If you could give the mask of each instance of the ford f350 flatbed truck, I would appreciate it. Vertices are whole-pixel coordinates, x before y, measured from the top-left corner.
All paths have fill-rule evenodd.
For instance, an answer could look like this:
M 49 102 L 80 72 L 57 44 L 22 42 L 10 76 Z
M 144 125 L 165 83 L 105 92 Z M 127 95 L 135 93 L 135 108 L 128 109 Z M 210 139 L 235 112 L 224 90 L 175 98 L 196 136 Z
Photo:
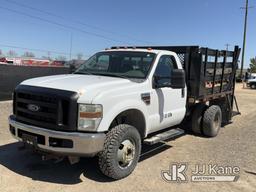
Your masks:
M 34 146 L 37 150 L 53 154 L 71 157 L 99 156 L 99 167 L 104 174 L 115 179 L 120 179 L 129 175 L 134 169 L 140 157 L 142 143 L 152 144 L 182 135 L 184 129 L 176 128 L 182 125 L 190 128 L 195 134 L 199 134 L 209 137 L 215 137 L 218 133 L 221 126 L 230 122 L 234 115 L 233 106 L 236 102 L 234 95 L 235 85 L 235 76 L 240 50 L 237 45 L 233 51 L 224 51 L 194 46 L 152 46 L 148 47 L 113 47 L 97 53 L 90 58 L 87 62 L 83 64 L 72 74 L 42 77 L 26 80 L 16 87 L 13 97 L 13 115 L 9 116 L 10 132 L 18 140 Z

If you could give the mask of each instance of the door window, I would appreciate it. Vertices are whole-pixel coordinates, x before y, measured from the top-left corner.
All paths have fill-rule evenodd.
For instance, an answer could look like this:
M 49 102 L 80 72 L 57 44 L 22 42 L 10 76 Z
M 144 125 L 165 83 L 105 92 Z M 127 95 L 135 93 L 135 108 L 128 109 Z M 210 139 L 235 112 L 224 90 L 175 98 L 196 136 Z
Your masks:
M 156 68 L 154 77 L 156 78 L 157 82 L 157 84 L 162 85 L 167 85 L 171 83 L 170 81 L 171 79 L 171 73 L 173 69 L 177 69 L 177 64 L 175 58 L 173 56 L 163 55 L 165 56 L 161 56 L 161 58 L 159 60 L 158 64 Z

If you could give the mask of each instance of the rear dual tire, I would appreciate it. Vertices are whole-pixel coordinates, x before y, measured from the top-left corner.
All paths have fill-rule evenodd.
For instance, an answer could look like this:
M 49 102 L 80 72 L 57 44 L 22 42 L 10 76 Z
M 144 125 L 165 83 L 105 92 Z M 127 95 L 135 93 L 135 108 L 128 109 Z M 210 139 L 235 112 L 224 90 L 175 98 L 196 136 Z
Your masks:
M 194 110 L 192 116 L 192 131 L 196 134 L 198 135 L 199 134 L 203 135 L 207 137 L 213 137 L 217 136 L 221 126 L 222 118 L 222 113 L 221 108 L 217 105 L 213 105 L 209 107 L 203 104 L 198 104 Z
M 202 123 L 203 115 L 205 111 L 207 108 L 207 106 L 203 104 L 198 104 L 193 111 L 192 118 L 192 129 L 193 133 L 200 135 L 202 133 L 201 128 L 202 130 Z
M 219 131 L 221 127 L 222 117 L 222 113 L 220 107 L 216 105 L 213 105 L 208 108 L 207 109 L 204 113 L 203 117 L 202 130 L 204 135 L 209 137 L 213 137 L 217 136 Z

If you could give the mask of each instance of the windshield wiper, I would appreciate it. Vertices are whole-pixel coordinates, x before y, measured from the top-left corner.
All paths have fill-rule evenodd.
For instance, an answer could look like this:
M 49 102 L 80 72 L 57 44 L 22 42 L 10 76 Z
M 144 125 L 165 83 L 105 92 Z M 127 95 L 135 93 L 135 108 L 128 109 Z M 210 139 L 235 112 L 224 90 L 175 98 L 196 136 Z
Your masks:
M 108 76 L 113 77 L 117 77 L 127 79 L 128 77 L 118 74 L 106 73 L 92 73 L 85 71 L 79 71 L 72 73 L 75 74 L 82 74 L 95 75 Z
M 78 71 L 73 73 L 74 74 L 82 74 L 93 75 L 95 74 L 85 71 Z
M 128 77 L 118 74 L 102 73 L 97 73 L 94 75 L 100 75 L 104 76 L 117 77 L 127 79 Z

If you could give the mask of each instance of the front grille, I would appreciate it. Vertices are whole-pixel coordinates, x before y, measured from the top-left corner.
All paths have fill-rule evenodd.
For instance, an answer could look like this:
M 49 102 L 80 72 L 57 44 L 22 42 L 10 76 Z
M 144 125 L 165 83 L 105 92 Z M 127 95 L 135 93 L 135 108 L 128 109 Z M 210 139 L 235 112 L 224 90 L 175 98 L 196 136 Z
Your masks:
M 14 100 L 14 113 L 16 117 L 17 121 L 32 125 L 38 126 L 44 128 L 58 130 L 72 131 L 76 129 L 77 109 L 77 101 L 78 95 L 74 92 L 54 89 L 37 87 L 32 86 L 20 85 L 15 89 Z

